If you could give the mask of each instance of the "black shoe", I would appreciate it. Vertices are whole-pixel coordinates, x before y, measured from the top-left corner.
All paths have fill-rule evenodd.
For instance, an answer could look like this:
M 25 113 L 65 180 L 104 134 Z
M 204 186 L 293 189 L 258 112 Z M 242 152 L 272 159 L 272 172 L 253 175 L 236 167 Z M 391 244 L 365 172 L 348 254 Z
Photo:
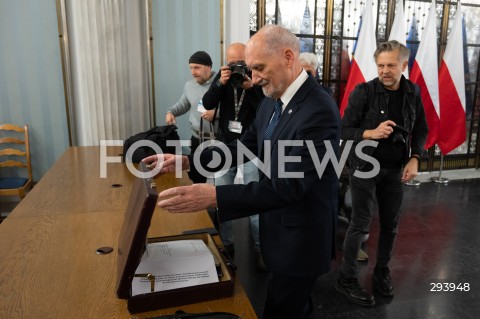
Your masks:
M 255 259 L 257 271 L 262 272 L 268 272 L 268 270 L 265 264 L 264 263 L 263 258 L 260 252 L 255 252 Z
M 340 276 L 337 281 L 335 285 L 336 290 L 344 295 L 351 301 L 356 304 L 367 307 L 375 306 L 375 298 L 359 285 L 357 278 L 351 278 Z
M 231 245 L 224 245 L 224 247 L 225 251 L 230 258 L 233 259 L 235 254 L 234 244 L 229 244 Z
M 390 275 L 390 271 L 388 267 L 375 267 L 372 279 L 373 279 L 373 287 L 382 295 L 387 297 L 391 297 L 394 295 L 391 277 Z

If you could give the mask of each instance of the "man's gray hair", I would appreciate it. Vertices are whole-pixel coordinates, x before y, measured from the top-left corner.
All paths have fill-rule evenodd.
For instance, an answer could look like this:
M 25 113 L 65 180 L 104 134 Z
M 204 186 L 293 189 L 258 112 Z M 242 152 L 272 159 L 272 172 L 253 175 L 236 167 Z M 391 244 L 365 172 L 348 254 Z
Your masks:
M 399 58 L 400 62 L 403 62 L 409 59 L 410 53 L 410 51 L 406 46 L 399 42 L 395 40 L 391 40 L 391 41 L 384 42 L 379 44 L 374 54 L 375 61 L 376 61 L 380 53 L 392 51 L 399 50 Z
M 280 26 L 276 25 L 266 25 L 260 30 L 265 33 L 265 48 L 266 52 L 270 55 L 278 54 L 282 49 L 287 48 L 292 49 L 297 56 L 300 52 L 300 47 L 298 38 L 289 30 Z
M 304 63 L 311 66 L 312 68 L 316 69 L 318 65 L 318 58 L 316 54 L 309 52 L 302 52 L 299 57 L 299 59 L 300 63 Z

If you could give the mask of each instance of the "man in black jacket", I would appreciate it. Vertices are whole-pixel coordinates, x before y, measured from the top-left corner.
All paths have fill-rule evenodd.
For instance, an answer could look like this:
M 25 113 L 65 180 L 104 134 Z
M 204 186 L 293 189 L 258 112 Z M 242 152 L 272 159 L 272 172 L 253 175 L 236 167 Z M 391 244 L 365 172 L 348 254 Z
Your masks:
M 405 46 L 396 41 L 389 41 L 379 45 L 374 55 L 379 78 L 359 85 L 351 93 L 342 123 L 342 140 L 353 140 L 354 144 L 349 155 L 350 173 L 350 182 L 352 197 L 352 217 L 344 242 L 344 254 L 341 269 L 341 273 L 335 288 L 353 302 L 365 306 L 374 306 L 375 298 L 359 285 L 357 277 L 357 255 L 361 243 L 368 235 L 373 213 L 374 196 L 378 201 L 380 229 L 377 252 L 377 260 L 373 276 L 373 288 L 384 296 L 393 296 L 394 292 L 388 267 L 397 233 L 403 194 L 403 182 L 413 179 L 418 173 L 419 160 L 422 153 L 428 130 L 418 87 L 401 75 L 408 63 L 409 51 Z M 364 140 L 372 140 L 378 143 L 376 147 L 365 147 L 362 152 L 371 157 L 367 162 L 364 156 L 360 159 L 353 150 L 357 144 Z

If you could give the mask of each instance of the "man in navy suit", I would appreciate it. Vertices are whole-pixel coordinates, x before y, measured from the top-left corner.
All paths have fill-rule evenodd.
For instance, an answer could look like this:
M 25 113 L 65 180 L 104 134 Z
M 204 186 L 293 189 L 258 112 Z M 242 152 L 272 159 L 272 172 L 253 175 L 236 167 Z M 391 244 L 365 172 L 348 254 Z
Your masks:
M 332 164 L 322 165 L 329 156 L 336 158 L 340 133 L 340 119 L 338 109 L 330 95 L 317 85 L 316 81 L 301 68 L 299 61 L 299 42 L 295 35 L 286 29 L 275 25 L 268 25 L 261 29 L 248 41 L 246 49 L 246 62 L 252 71 L 252 81 L 261 86 L 266 97 L 258 108 L 256 119 L 237 143 L 229 144 L 227 149 L 233 154 L 232 159 L 235 164 L 239 141 L 260 159 L 268 168 L 263 167 L 259 181 L 243 185 L 212 186 L 206 183 L 168 189 L 160 193 L 159 206 L 174 213 L 199 211 L 209 207 L 218 207 L 221 220 L 230 220 L 260 213 L 260 239 L 262 243 L 262 254 L 266 265 L 271 272 L 263 315 L 263 319 L 291 319 L 314 318 L 310 294 L 318 276 L 329 271 L 334 249 L 334 242 L 337 207 L 338 179 Z M 161 173 L 174 172 L 176 163 L 180 162 L 183 169 L 197 169 L 200 164 L 203 168 L 214 161 L 214 152 L 223 153 L 219 147 L 212 146 L 205 149 L 199 157 L 167 154 L 147 157 L 145 163 L 162 163 Z M 229 154 L 223 154 L 222 159 L 226 158 Z

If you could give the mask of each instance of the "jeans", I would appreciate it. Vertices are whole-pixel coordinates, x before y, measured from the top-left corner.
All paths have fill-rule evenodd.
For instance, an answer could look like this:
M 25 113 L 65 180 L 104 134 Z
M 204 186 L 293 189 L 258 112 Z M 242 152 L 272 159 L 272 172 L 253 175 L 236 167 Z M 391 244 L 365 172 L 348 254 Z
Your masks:
M 236 178 L 237 172 L 241 170 L 243 177 L 243 184 L 247 184 L 250 182 L 259 180 L 259 176 L 258 167 L 253 162 L 249 161 L 247 163 L 228 169 L 225 174 L 221 176 L 225 171 L 218 172 L 215 176 L 215 186 L 238 184 L 239 182 Z M 226 221 L 221 223 L 220 224 L 220 237 L 224 245 L 229 245 L 233 244 L 233 221 Z M 254 242 L 254 249 L 256 252 L 260 252 L 259 225 L 259 219 L 258 214 L 249 216 L 250 222 L 250 229 Z
M 346 277 L 357 277 L 357 271 L 358 263 L 356 259 L 361 243 L 367 239 L 371 224 L 374 205 L 374 197 L 376 196 L 378 204 L 379 213 L 380 231 L 377 249 L 377 267 L 387 267 L 392 255 L 393 248 L 398 231 L 398 225 L 400 214 L 400 210 L 403 199 L 403 185 L 401 181 L 402 168 L 381 168 L 379 173 L 376 177 L 368 179 L 363 179 L 353 176 L 353 169 L 350 175 L 350 183 L 352 199 L 352 217 L 345 238 L 343 247 L 344 251 L 343 259 L 341 269 L 342 275 Z

